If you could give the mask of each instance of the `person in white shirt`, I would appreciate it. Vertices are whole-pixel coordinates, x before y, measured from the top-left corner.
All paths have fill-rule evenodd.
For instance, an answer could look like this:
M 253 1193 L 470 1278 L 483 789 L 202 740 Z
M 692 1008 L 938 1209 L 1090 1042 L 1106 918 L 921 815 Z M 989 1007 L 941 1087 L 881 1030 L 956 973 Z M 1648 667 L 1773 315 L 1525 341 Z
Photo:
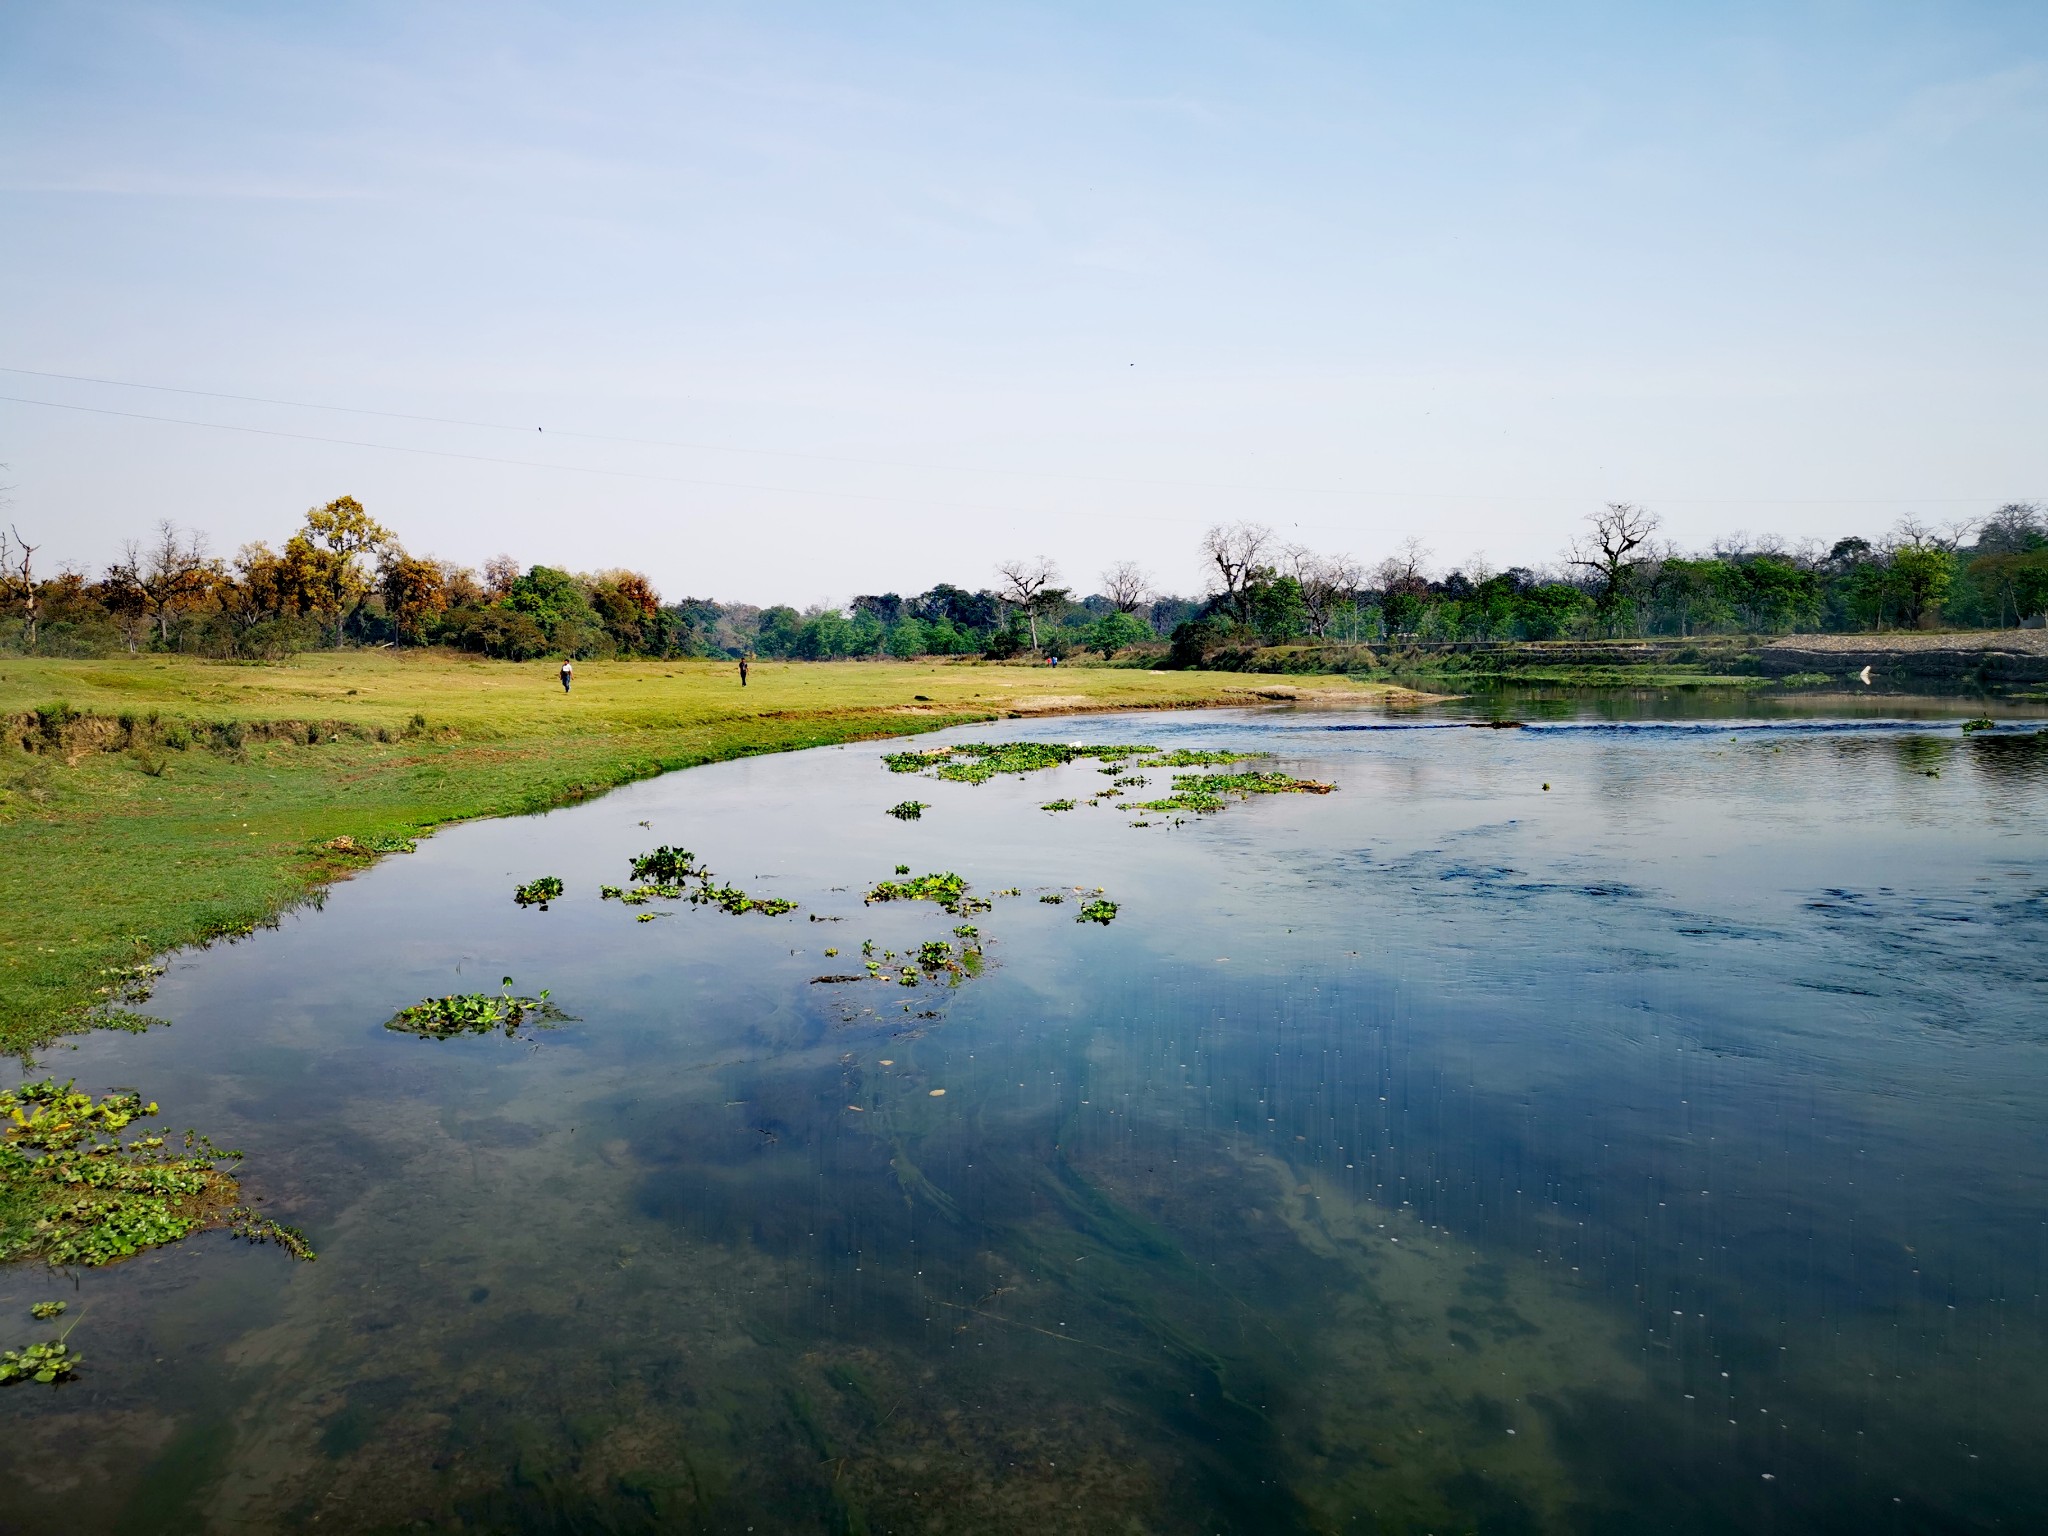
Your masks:
M 571 662 L 565 660 L 560 669 L 560 679 L 565 695 L 569 692 L 571 687 L 573 668 Z

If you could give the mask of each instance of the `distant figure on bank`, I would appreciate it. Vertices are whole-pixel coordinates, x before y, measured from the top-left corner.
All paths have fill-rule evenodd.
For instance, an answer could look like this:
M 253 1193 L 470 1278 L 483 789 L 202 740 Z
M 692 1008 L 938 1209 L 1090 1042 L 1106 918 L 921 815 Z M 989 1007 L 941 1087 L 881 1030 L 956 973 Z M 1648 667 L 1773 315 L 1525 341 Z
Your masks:
M 739 678 L 742 688 L 747 687 L 749 668 L 749 663 L 747 657 L 743 656 L 739 659 L 738 666 Z
M 560 681 L 565 694 L 569 693 L 572 681 L 573 669 L 571 662 L 565 660 L 560 670 Z

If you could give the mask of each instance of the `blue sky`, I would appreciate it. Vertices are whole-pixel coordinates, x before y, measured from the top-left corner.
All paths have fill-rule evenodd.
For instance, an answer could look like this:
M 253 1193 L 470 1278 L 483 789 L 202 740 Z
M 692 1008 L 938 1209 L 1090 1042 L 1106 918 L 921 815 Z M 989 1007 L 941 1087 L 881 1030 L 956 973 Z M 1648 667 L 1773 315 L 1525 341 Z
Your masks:
M 1305 543 L 1376 559 L 1416 532 L 1442 565 L 1551 559 L 1581 515 L 1608 498 L 1649 502 L 1687 545 L 1738 529 L 1826 539 L 2048 495 L 2048 5 L 2032 4 L 1052 6 L 9 5 L 0 19 L 0 365 L 485 424 L 411 421 L 0 374 L 0 395 L 295 434 L 275 437 L 0 401 L 0 449 L 18 523 L 54 557 L 96 564 L 161 516 L 208 530 L 218 550 L 284 534 L 307 505 L 352 492 L 421 553 L 647 569 L 667 593 L 805 601 L 986 576 L 997 558 L 1048 553 L 1084 591 L 1107 562 L 1134 557 L 1183 590 L 1200 580 L 1192 546 L 1210 521 L 1254 517 Z

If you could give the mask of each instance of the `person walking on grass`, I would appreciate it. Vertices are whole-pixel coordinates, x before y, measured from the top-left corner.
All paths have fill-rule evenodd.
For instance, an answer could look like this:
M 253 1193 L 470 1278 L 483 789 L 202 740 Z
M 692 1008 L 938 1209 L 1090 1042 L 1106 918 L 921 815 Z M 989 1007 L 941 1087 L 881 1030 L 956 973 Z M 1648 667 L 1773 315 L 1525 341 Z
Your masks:
M 559 675 L 564 694 L 570 693 L 573 673 L 572 663 L 566 659 L 560 669 Z
M 743 688 L 747 686 L 749 667 L 748 658 L 743 654 L 738 660 L 738 670 L 740 684 Z

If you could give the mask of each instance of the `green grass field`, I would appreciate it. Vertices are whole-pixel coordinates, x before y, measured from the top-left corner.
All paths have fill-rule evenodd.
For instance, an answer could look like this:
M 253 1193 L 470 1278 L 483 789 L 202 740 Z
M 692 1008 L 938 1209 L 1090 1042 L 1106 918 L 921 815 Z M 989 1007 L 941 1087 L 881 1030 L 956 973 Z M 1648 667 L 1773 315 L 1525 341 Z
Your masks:
M 374 856 L 329 846 L 338 838 L 364 846 L 418 837 L 444 822 L 555 807 L 658 772 L 732 757 L 912 732 L 1018 714 L 1252 702 L 1259 689 L 1399 699 L 1400 691 L 1344 682 L 1102 668 L 903 663 L 758 664 L 744 692 L 731 665 L 692 661 L 579 664 L 574 693 L 563 696 L 552 663 L 513 664 L 435 653 L 322 653 L 277 666 L 228 665 L 146 655 L 119 661 L 0 660 L 0 1049 L 21 1054 L 88 1023 L 119 987 L 119 970 L 181 946 L 248 931 Z

